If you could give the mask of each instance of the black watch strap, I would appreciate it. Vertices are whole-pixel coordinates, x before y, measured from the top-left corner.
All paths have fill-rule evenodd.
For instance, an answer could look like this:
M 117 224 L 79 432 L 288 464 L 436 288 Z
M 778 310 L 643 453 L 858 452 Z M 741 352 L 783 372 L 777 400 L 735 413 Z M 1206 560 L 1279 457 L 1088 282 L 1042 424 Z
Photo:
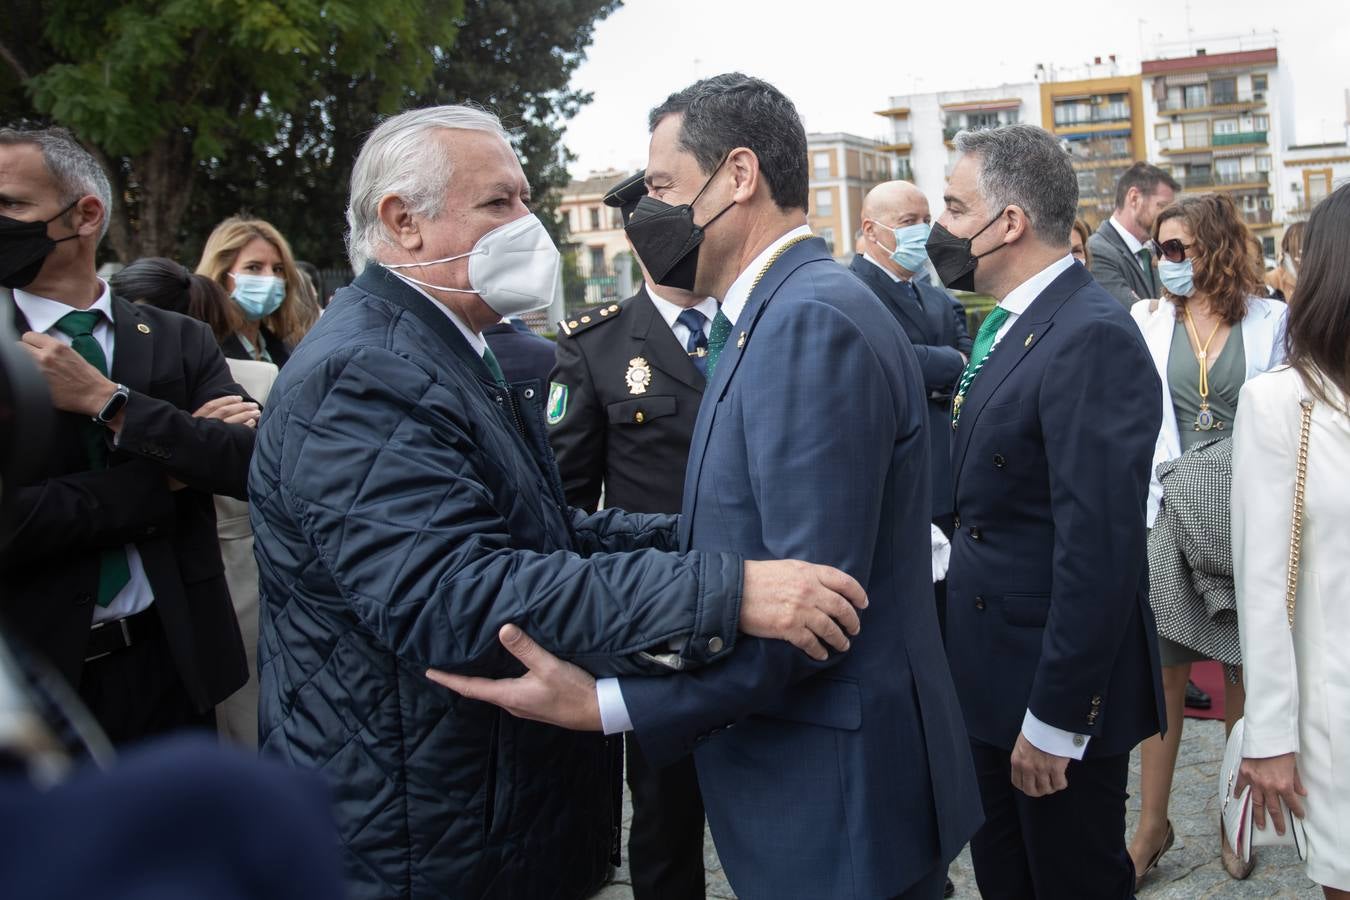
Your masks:
M 118 384 L 114 393 L 96 415 L 92 417 L 93 421 L 105 425 L 110 423 L 122 410 L 127 404 L 129 397 L 129 389 L 124 385 Z

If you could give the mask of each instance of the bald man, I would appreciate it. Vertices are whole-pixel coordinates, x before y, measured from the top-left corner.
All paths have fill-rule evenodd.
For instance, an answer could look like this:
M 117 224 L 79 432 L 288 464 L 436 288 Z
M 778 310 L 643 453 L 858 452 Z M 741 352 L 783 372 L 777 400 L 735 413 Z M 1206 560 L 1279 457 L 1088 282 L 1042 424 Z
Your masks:
M 889 181 L 874 187 L 863 200 L 861 250 L 851 263 L 850 270 L 869 286 L 899 323 L 912 342 L 922 370 L 928 401 L 932 464 L 933 522 L 951 537 L 953 510 L 950 443 L 952 431 L 950 422 L 951 396 L 973 346 L 965 324 L 965 308 L 944 290 L 915 277 L 928 260 L 925 248 L 931 218 L 928 200 L 914 184 L 904 181 Z M 937 587 L 940 619 L 945 619 L 945 583 Z

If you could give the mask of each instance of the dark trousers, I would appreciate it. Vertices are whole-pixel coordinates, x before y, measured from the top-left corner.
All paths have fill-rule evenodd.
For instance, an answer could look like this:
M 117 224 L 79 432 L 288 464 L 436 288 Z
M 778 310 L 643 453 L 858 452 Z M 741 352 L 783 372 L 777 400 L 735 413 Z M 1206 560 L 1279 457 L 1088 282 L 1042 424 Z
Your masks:
M 665 768 L 653 768 L 645 758 L 636 739 L 630 734 L 626 737 L 627 757 L 627 777 L 633 809 L 629 840 L 629 865 L 634 900 L 702 900 L 705 896 L 705 879 L 703 858 L 705 823 L 704 810 L 693 758 L 689 756 Z
M 1043 798 L 1029 798 L 1011 784 L 1010 751 L 971 740 L 986 820 L 971 842 L 971 853 L 978 887 L 983 900 L 1125 900 L 1134 896 L 1134 869 L 1125 845 L 1125 808 L 1129 754 L 1070 761 L 1067 771 L 1068 789 Z
M 82 670 L 79 687 L 80 697 L 114 745 L 126 744 L 151 736 L 188 728 L 215 729 L 214 710 L 198 711 L 183 685 L 162 627 L 146 628 L 144 639 L 138 639 L 130 646 L 86 663 Z M 146 617 L 157 625 L 158 615 Z

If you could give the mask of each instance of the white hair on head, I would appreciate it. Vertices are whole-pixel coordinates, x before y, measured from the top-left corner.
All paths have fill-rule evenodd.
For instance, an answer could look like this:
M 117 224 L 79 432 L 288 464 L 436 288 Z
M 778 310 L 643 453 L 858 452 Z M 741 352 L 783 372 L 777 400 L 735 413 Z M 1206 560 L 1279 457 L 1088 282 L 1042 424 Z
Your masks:
M 442 211 L 454 164 L 442 142 L 433 138 L 439 129 L 457 129 L 491 132 L 509 142 L 509 137 L 497 116 L 476 107 L 464 105 L 445 105 L 407 111 L 386 120 L 377 127 L 361 149 L 353 169 L 347 219 L 348 224 L 347 249 L 354 271 L 359 274 L 377 253 L 378 246 L 392 244 L 392 238 L 385 233 L 379 215 L 379 204 L 384 197 L 397 194 L 413 213 L 433 220 Z

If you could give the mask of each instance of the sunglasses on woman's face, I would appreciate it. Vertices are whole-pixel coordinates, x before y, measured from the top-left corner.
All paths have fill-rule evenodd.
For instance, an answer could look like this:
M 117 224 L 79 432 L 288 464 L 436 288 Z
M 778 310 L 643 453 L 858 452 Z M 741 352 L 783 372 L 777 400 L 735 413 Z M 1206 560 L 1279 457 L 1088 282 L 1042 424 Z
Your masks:
M 1184 262 L 1186 250 L 1194 245 L 1183 244 L 1181 240 L 1176 238 L 1161 242 L 1151 241 L 1155 255 L 1174 263 Z

